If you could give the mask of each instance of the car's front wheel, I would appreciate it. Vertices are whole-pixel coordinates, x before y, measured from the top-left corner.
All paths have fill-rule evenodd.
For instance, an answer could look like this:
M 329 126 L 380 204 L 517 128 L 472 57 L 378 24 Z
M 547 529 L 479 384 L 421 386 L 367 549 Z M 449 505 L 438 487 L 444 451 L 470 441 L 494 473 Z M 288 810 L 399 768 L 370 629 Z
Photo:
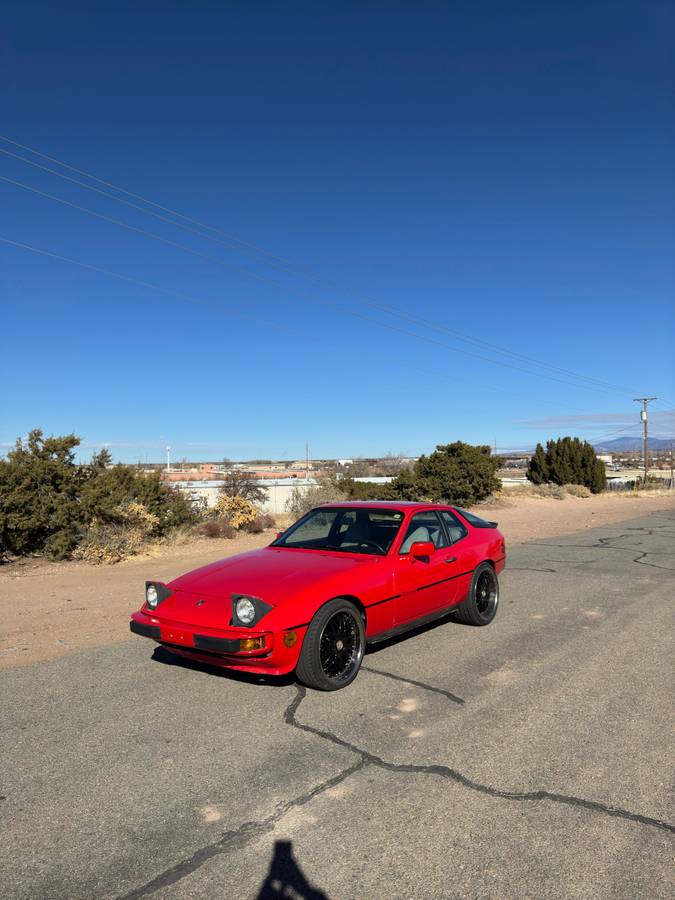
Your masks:
M 489 624 L 495 617 L 499 602 L 499 585 L 496 573 L 492 565 L 488 561 L 479 565 L 474 572 L 468 597 L 457 609 L 457 619 L 465 624 L 480 626 Z
M 360 611 L 349 601 L 337 598 L 328 602 L 317 611 L 309 625 L 304 639 L 296 672 L 300 681 L 310 687 L 326 691 L 332 691 L 345 687 L 354 680 L 360 668 L 365 647 L 365 627 Z

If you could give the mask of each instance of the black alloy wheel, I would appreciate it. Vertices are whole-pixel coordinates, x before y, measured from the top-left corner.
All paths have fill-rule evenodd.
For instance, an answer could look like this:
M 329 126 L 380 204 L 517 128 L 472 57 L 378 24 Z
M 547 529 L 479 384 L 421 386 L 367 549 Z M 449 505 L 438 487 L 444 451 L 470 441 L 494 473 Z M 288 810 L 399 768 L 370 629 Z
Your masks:
M 344 610 L 335 614 L 326 625 L 321 636 L 319 652 L 321 664 L 324 673 L 327 677 L 340 679 L 348 676 L 356 658 L 359 644 L 359 635 L 355 617 Z
M 358 673 L 362 660 L 365 647 L 365 628 L 361 612 L 349 601 L 338 598 L 329 602 L 319 609 L 311 621 L 304 639 L 296 672 L 299 679 L 305 684 L 316 689 L 328 691 L 337 690 L 350 684 Z
M 475 570 L 467 599 L 457 608 L 457 619 L 465 624 L 480 626 L 489 624 L 495 617 L 499 602 L 499 585 L 496 573 L 491 563 L 483 562 Z

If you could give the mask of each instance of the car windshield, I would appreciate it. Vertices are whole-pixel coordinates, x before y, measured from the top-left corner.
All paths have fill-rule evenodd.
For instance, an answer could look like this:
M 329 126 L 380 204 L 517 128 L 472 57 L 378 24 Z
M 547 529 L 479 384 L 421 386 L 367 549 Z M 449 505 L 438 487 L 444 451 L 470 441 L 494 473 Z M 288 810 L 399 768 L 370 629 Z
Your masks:
M 319 508 L 311 511 L 285 532 L 271 545 L 279 547 L 339 551 L 340 552 L 379 555 L 385 555 L 391 547 L 403 519 L 403 513 L 397 510 L 358 508 Z

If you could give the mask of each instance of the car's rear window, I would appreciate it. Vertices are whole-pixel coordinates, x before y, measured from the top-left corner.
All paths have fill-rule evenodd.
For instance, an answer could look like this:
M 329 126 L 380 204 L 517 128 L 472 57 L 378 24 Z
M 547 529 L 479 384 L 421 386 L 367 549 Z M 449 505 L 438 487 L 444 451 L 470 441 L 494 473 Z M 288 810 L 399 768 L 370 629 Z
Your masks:
M 497 528 L 497 522 L 485 520 L 460 508 L 457 508 L 458 512 L 474 527 L 479 528 Z

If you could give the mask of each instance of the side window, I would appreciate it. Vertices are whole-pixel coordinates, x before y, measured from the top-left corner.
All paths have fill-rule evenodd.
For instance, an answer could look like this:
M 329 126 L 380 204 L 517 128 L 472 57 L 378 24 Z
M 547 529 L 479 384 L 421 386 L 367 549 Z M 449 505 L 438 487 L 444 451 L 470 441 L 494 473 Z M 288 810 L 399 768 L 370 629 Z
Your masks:
M 440 514 L 443 519 L 451 544 L 453 544 L 460 540 L 468 534 L 467 530 L 457 517 L 451 512 L 443 509 Z
M 412 516 L 399 551 L 400 554 L 408 554 L 413 543 L 421 541 L 431 541 L 437 549 L 448 545 L 444 532 L 436 512 L 432 510 L 417 513 Z

